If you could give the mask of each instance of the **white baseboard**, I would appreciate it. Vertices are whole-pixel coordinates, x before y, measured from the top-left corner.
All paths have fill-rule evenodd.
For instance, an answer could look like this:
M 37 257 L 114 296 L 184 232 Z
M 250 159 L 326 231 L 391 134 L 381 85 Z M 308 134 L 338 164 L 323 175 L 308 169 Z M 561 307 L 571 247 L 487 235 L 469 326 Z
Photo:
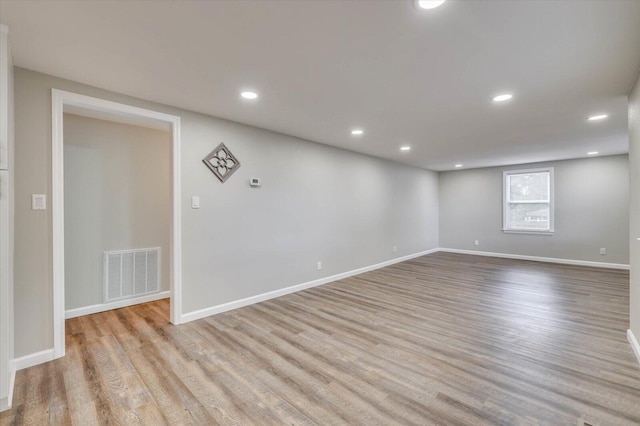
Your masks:
M 639 363 L 640 363 L 640 346 L 634 335 L 634 334 L 631 329 L 627 329 L 627 337 L 630 344 Z
M 432 249 L 393 259 L 387 261 L 338 274 L 284 288 L 250 297 L 183 314 L 181 318 L 181 324 L 224 312 L 264 301 L 314 287 L 343 279 L 398 263 L 418 257 L 437 252 L 438 248 Z
M 572 265 L 585 266 L 614 269 L 629 270 L 629 264 L 608 263 L 589 261 L 555 258 L 511 254 L 468 250 L 444 248 L 440 248 L 439 251 L 453 253 L 465 254 L 482 256 L 514 259 L 519 260 L 524 260 L 554 263 Z
M 162 291 L 164 292 L 155 293 L 150 295 L 146 295 L 124 300 L 101 304 L 92 305 L 85 307 L 70 309 L 65 311 L 65 319 L 75 318 L 75 317 L 92 314 L 139 304 L 158 300 L 168 298 L 170 297 L 170 291 Z
M 7 404 L 8 402 L 8 408 L 11 408 L 15 384 L 16 370 L 13 368 L 11 368 L 10 374 L 9 391 L 8 398 Z
M 8 392 L 8 396 L 0 399 L 0 412 L 8 410 L 12 407 L 12 402 L 15 380 L 16 370 L 11 368 L 10 375 Z
M 14 372 L 33 366 L 47 362 L 55 359 L 54 352 L 53 348 L 38 352 L 13 359 L 10 364 L 10 369 Z

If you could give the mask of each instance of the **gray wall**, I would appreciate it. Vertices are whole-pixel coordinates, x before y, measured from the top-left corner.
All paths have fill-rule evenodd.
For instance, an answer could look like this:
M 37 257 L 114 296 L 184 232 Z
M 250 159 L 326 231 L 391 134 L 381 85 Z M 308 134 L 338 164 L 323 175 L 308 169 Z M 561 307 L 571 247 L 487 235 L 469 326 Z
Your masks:
M 629 96 L 629 153 L 631 198 L 630 203 L 630 265 L 631 269 L 630 274 L 630 328 L 633 332 L 637 340 L 640 339 L 640 242 L 636 238 L 640 237 L 640 77 Z
M 396 257 L 438 247 L 438 175 L 434 173 L 175 108 L 152 103 L 30 71 L 16 68 L 16 327 L 16 357 L 52 348 L 52 211 L 30 211 L 30 193 L 51 193 L 51 87 L 181 116 L 182 127 L 183 313 L 205 308 L 374 264 Z M 200 160 L 221 142 L 225 142 L 242 163 L 241 168 L 222 185 Z M 263 188 L 253 189 L 248 186 L 249 177 L 262 177 Z M 191 195 L 201 196 L 201 209 L 190 209 Z M 316 261 L 323 261 L 323 270 L 316 271 Z M 398 253 L 391 252 L 394 245 L 398 247 Z
M 629 264 L 628 228 L 629 174 L 628 156 L 622 155 L 523 165 L 455 171 L 440 173 L 440 247 L 500 253 L 611 263 Z M 507 234 L 502 231 L 503 171 L 543 167 L 554 166 L 555 196 L 555 234 L 551 236 L 518 234 Z M 607 248 L 607 255 L 603 256 L 598 253 L 601 247 Z M 474 246 L 474 240 L 479 240 L 480 246 Z
M 161 247 L 161 291 L 169 290 L 169 253 L 171 194 L 171 134 L 167 132 L 68 114 L 64 114 L 65 272 L 65 309 L 73 309 L 103 303 L 103 251 Z

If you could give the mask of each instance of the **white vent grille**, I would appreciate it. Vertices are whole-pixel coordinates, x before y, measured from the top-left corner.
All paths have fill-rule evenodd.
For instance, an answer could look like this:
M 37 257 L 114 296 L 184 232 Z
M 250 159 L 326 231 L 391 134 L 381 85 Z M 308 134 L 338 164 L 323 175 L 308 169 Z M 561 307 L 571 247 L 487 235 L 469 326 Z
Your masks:
M 109 251 L 104 253 L 104 298 L 106 302 L 130 298 L 151 293 L 159 292 L 160 266 L 160 247 L 143 249 L 116 251 Z

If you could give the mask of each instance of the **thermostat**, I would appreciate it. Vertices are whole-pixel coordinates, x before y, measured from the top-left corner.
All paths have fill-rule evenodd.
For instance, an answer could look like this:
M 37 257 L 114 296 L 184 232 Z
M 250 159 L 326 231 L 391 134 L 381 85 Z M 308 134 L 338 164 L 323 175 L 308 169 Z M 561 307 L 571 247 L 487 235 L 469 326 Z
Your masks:
M 260 187 L 261 185 L 261 179 L 259 178 L 250 178 L 250 186 L 253 187 Z

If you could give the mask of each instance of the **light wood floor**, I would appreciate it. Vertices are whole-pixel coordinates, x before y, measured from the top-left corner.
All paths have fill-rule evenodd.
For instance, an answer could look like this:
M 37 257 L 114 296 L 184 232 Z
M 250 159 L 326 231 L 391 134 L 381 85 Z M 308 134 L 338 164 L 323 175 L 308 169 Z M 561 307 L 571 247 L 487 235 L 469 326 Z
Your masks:
M 346 424 L 377 425 L 413 424 L 516 425 L 640 425 L 640 368 L 624 335 L 628 325 L 628 272 L 441 253 L 436 253 L 369 273 L 180 326 L 167 324 L 168 302 L 163 301 L 67 320 L 67 357 L 18 372 L 13 409 L 1 415 L 2 424 L 32 425 L 53 424 L 149 424 L 325 425 Z

